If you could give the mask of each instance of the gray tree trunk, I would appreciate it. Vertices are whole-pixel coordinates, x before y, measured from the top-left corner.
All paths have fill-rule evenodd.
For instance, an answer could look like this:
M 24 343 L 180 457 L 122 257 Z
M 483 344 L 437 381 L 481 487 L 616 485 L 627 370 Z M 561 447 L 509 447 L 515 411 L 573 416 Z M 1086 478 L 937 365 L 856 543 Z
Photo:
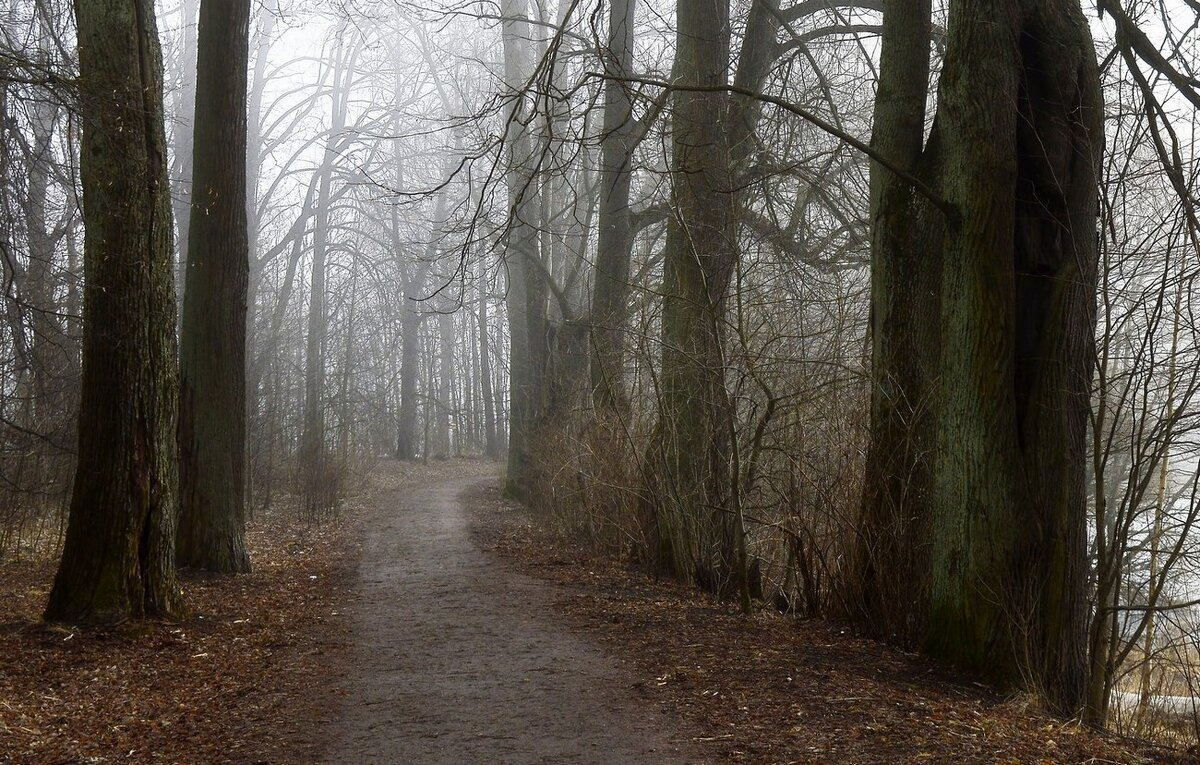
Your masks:
M 173 211 L 178 232 L 176 239 L 176 283 L 177 299 L 181 299 L 184 288 L 184 272 L 186 267 L 191 211 L 193 145 L 196 87 L 198 25 L 197 16 L 200 0 L 182 0 L 180 6 L 182 49 L 176 64 L 179 68 L 179 87 L 174 96 L 174 122 L 172 129 L 173 160 L 170 170 Z
M 590 372 L 594 406 L 600 411 L 613 411 L 625 405 L 624 376 L 624 337 L 627 330 L 629 281 L 633 239 L 632 213 L 630 206 L 635 125 L 628 83 L 609 78 L 604 84 L 604 104 L 601 152 L 598 242 L 592 292 L 590 341 L 591 345 Z M 629 77 L 633 72 L 633 40 L 637 0 L 612 0 L 609 9 L 607 44 L 604 57 L 605 74 L 610 78 Z
M 334 484 L 331 480 L 325 414 L 326 361 L 328 338 L 328 316 L 326 286 L 326 261 L 329 243 L 332 182 L 337 159 L 336 146 L 344 132 L 347 116 L 350 83 L 353 78 L 352 53 L 345 47 L 346 25 L 342 23 L 336 31 L 331 97 L 332 105 L 331 125 L 321 166 L 315 211 L 305 363 L 305 382 L 304 417 L 299 456 L 301 490 L 308 514 L 327 512 L 337 501 Z
M 533 71 L 528 56 L 530 43 L 526 3 L 522 0 L 504 0 L 502 10 L 505 21 L 502 26 L 505 84 L 514 94 L 514 106 L 509 116 L 506 183 L 509 197 L 509 221 L 505 259 L 508 282 L 506 302 L 510 327 L 509 443 L 505 491 L 519 498 L 524 497 L 529 486 L 531 436 L 541 413 L 547 352 L 546 311 L 546 288 L 540 267 L 537 224 L 541 211 L 541 205 L 532 140 L 526 125 L 524 85 Z

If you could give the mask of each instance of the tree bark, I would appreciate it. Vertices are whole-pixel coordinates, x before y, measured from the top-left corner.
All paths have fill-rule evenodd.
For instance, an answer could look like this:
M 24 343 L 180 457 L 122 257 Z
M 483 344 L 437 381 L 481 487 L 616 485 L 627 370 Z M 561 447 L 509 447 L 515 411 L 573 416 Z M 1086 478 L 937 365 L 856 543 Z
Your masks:
M 547 352 L 546 314 L 546 288 L 540 267 L 537 224 L 541 210 L 541 205 L 532 140 L 527 127 L 525 84 L 533 71 L 527 55 L 531 43 L 525 0 L 503 0 L 503 34 L 505 86 L 513 93 L 514 102 L 509 116 L 506 179 L 510 217 L 505 255 L 508 283 L 506 302 L 510 331 L 509 440 L 505 490 L 512 496 L 523 499 L 529 487 L 531 436 L 541 413 Z
M 722 592 L 736 585 L 733 518 L 730 511 L 728 451 L 731 408 L 725 381 L 724 328 L 727 294 L 736 261 L 736 245 L 734 241 L 728 140 L 723 125 L 730 105 L 726 93 L 680 90 L 673 94 L 672 155 L 672 216 L 664 252 L 662 340 L 663 347 L 659 418 L 650 462 L 654 472 L 648 495 L 653 506 L 654 561 L 665 573 Z M 724 85 L 730 56 L 729 7 L 726 0 L 682 0 L 677 4 L 676 82 L 684 87 Z
M 177 552 L 178 565 L 219 572 L 249 572 L 250 564 L 245 542 L 246 452 L 246 320 L 249 261 L 246 197 L 247 76 L 250 2 L 223 3 L 203 0 L 200 13 L 192 201 L 197 213 L 191 216 L 180 350 L 181 387 L 179 421 L 180 477 L 181 492 Z
M 909 522 L 928 529 L 929 558 L 914 574 L 927 580 L 928 618 L 919 633 L 926 653 L 987 674 L 1003 684 L 1030 684 L 1058 713 L 1073 714 L 1082 706 L 1086 674 L 1086 550 L 1085 439 L 1095 331 L 1097 174 L 1104 133 L 1097 66 L 1087 23 L 1075 0 L 957 0 L 951 5 L 946 57 L 932 137 L 919 160 L 934 167 L 935 188 L 949 213 L 943 235 L 935 239 L 938 355 L 929 370 L 896 366 L 901 336 L 924 337 L 924 297 L 916 310 L 902 302 L 922 269 L 923 250 L 894 216 L 906 214 L 904 185 L 877 170 L 872 181 L 876 258 L 874 324 L 882 335 L 875 347 L 876 439 L 863 520 L 869 525 L 900 510 Z M 876 138 L 896 159 L 914 161 L 922 52 L 909 51 L 905 67 L 892 47 L 891 67 L 909 70 L 908 80 L 883 87 Z M 935 380 L 928 418 L 935 435 L 900 456 L 901 468 L 928 459 L 929 474 L 896 505 L 898 489 L 879 482 L 908 480 L 879 453 L 894 443 L 895 425 L 922 402 L 920 384 Z M 894 16 L 884 29 L 894 46 L 904 27 Z M 875 578 L 913 576 L 914 571 L 879 569 Z M 908 28 L 909 39 L 922 40 L 924 29 Z M 870 508 L 877 500 L 885 511 L 872 515 Z M 923 344 L 910 353 L 922 360 Z M 894 269 L 901 256 L 914 260 Z M 922 229 L 921 215 L 907 214 Z
M 871 443 L 867 454 L 863 501 L 847 602 L 865 628 L 879 637 L 909 644 L 919 641 L 925 625 L 923 598 L 928 586 L 928 517 L 922 506 L 929 498 L 934 431 L 929 414 L 933 403 L 940 342 L 939 329 L 941 214 L 902 177 L 874 162 L 871 171 L 872 274 L 871 313 Z M 937 183 L 937 142 L 924 147 L 931 41 L 931 0 L 898 0 L 885 5 L 879 83 L 876 98 L 872 147 L 895 166 L 932 184 Z
M 132 617 L 177 615 L 183 608 L 175 573 L 174 536 L 178 486 L 175 437 L 178 387 L 172 249 L 172 223 L 163 116 L 162 65 L 153 5 L 149 0 L 75 0 L 80 59 L 81 179 L 84 196 L 86 289 L 82 396 L 79 423 L 79 457 L 63 553 L 45 615 L 49 621 L 112 622 Z

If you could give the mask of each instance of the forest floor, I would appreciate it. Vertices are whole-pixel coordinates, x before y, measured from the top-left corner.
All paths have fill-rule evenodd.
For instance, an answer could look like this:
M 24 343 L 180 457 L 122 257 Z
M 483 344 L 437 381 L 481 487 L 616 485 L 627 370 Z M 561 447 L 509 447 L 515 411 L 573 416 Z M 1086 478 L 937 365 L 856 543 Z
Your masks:
M 345 518 L 318 525 L 299 522 L 285 497 L 275 510 L 248 524 L 253 573 L 236 577 L 180 576 L 190 614 L 178 622 L 129 623 L 103 629 L 72 629 L 39 621 L 55 572 L 55 559 L 43 549 L 0 564 L 0 763 L 63 765 L 111 763 L 215 763 L 306 762 L 317 744 L 306 721 L 321 717 L 334 700 L 324 681 L 348 638 L 342 604 L 353 579 L 356 549 Z M 352 507 L 379 493 L 370 483 L 348 500 Z
M 562 542 L 525 510 L 501 499 L 497 489 L 487 485 L 470 496 L 476 539 L 519 571 L 554 586 L 556 609 L 575 630 L 634 670 L 634 690 L 650 708 L 671 714 L 676 731 L 701 747 L 701 762 L 764 765 L 894 765 L 900 763 L 999 763 L 1008 764 L 1197 763 L 1195 755 L 1104 735 L 1041 714 L 1026 698 L 1004 697 L 913 656 L 855 637 L 829 623 L 799 620 L 766 608 L 748 617 L 696 590 L 655 579 L 630 566 Z
M 1192 762 L 1186 756 L 1106 737 L 1040 715 L 1018 699 L 1005 699 L 917 659 L 844 634 L 834 627 L 764 611 L 748 617 L 695 591 L 651 579 L 628 566 L 564 545 L 545 532 L 525 511 L 499 499 L 495 465 L 454 460 L 425 466 L 382 462 L 370 467 L 336 523 L 300 525 L 286 508 L 250 525 L 254 573 L 244 577 L 184 579 L 191 614 L 182 621 L 79 631 L 39 623 L 54 568 L 50 560 L 0 563 L 0 764 L 169 763 L 272 765 L 287 763 L 505 763 L 669 765 L 688 763 L 1119 763 Z
M 324 746 L 319 723 L 329 718 L 345 690 L 337 684 L 352 641 L 346 604 L 356 583 L 364 511 L 418 485 L 438 484 L 461 474 L 462 466 L 450 463 L 396 467 L 388 462 L 360 468 L 340 516 L 319 525 L 297 520 L 294 498 L 286 497 L 247 526 L 253 573 L 236 577 L 181 576 L 190 615 L 177 622 L 132 623 L 104 629 L 71 629 L 41 623 L 40 618 L 54 576 L 55 560 L 43 551 L 27 552 L 21 560 L 0 561 L 0 764 L 63 765 L 113 763 L 236 764 L 312 763 Z

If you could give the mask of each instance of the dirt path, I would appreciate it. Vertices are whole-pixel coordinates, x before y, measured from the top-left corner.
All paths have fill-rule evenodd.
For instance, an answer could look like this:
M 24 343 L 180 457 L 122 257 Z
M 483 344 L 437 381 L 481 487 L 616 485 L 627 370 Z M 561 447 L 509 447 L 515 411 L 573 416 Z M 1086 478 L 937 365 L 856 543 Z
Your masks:
M 630 692 L 631 680 L 617 662 L 568 632 L 553 616 L 554 586 L 512 572 L 472 543 L 462 495 L 488 479 L 476 476 L 395 492 L 372 506 L 363 522 L 367 530 L 351 617 L 354 645 L 350 652 L 344 701 L 327 739 L 326 763 L 502 764 L 569 763 L 672 765 L 690 761 L 659 727 L 669 727 L 653 708 L 637 702 Z

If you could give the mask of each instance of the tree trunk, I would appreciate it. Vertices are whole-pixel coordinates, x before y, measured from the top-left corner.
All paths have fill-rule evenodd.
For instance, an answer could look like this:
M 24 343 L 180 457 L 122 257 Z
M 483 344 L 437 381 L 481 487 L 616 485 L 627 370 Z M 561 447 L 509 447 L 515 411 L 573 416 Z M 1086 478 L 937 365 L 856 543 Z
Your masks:
M 523 88 L 532 70 L 527 54 L 530 42 L 525 0 L 504 0 L 502 12 L 506 20 L 502 26 L 504 54 L 505 84 L 514 94 L 514 103 L 509 117 L 506 178 L 510 218 L 505 256 L 508 280 L 506 299 L 510 327 L 509 446 L 506 476 L 506 492 L 522 499 L 529 488 L 530 444 L 533 429 L 541 413 L 546 359 L 546 288 L 539 265 L 538 231 L 536 225 L 542 208 L 536 174 L 536 158 L 527 126 L 526 99 Z
M 336 502 L 329 473 L 329 455 L 326 441 L 325 400 L 325 382 L 328 324 L 326 285 L 326 264 L 329 236 L 332 180 L 337 159 L 336 146 L 344 130 L 347 114 L 350 84 L 354 73 L 344 41 L 346 29 L 343 23 L 336 32 L 331 96 L 332 106 L 331 124 L 320 171 L 313 234 L 313 245 L 305 361 L 305 382 L 304 417 L 300 448 L 301 487 L 307 511 L 311 514 L 328 511 Z
M 82 137 L 80 169 L 84 200 L 86 274 L 84 360 L 77 469 L 63 555 L 45 613 L 47 620 L 73 622 L 114 622 L 130 617 L 177 615 L 183 608 L 175 573 L 174 542 L 177 483 L 175 440 L 178 386 L 172 256 L 172 224 L 162 100 L 162 66 L 153 3 L 148 0 L 77 0 L 75 4 L 79 45 Z
M 436 425 L 434 455 L 443 458 L 452 457 L 451 430 L 451 414 L 453 410 L 452 389 L 454 350 L 454 315 L 444 310 L 439 316 L 438 329 L 439 342 L 438 375 L 438 387 L 436 407 Z
M 491 459 L 496 459 L 501 455 L 496 423 L 491 352 L 489 344 L 488 297 L 486 269 L 481 269 L 480 283 L 480 302 L 478 318 L 481 394 L 483 401 L 485 437 L 485 456 Z
M 672 217 L 664 252 L 662 339 L 663 348 L 659 419 L 651 463 L 654 473 L 648 494 L 653 505 L 654 561 L 664 572 L 720 592 L 736 588 L 733 520 L 730 512 L 728 450 L 731 407 L 725 382 L 724 328 L 727 294 L 736 260 L 727 138 L 723 126 L 729 103 L 726 93 L 677 91 L 673 94 L 672 157 Z M 725 0 L 681 0 L 677 7 L 676 82 L 684 87 L 724 85 L 729 61 L 729 7 Z
M 421 261 L 413 267 L 413 274 L 405 288 L 403 312 L 401 320 L 401 393 L 397 432 L 396 459 L 413 460 L 418 456 L 417 441 L 418 384 L 420 352 L 419 337 L 420 327 L 424 317 L 418 301 L 424 290 L 429 270 L 429 262 Z
M 848 603 L 865 628 L 877 636 L 910 645 L 919 641 L 925 625 L 923 598 L 928 586 L 928 518 L 923 506 L 930 493 L 933 434 L 930 418 L 938 362 L 939 336 L 941 214 L 899 175 L 873 162 L 871 171 L 872 273 L 871 314 L 872 371 L 871 442 L 867 456 L 861 518 L 855 545 Z M 931 45 L 930 0 L 899 0 L 886 5 L 872 147 L 898 168 L 936 184 L 938 149 L 935 140 L 923 151 Z
M 598 241 L 591 305 L 591 384 L 594 404 L 598 411 L 615 411 L 625 405 L 624 376 L 624 338 L 628 321 L 628 294 L 633 231 L 630 203 L 635 126 L 628 83 L 609 78 L 605 83 L 605 94 L 601 154 Z M 609 11 L 608 43 L 604 60 L 606 77 L 614 78 L 628 77 L 633 72 L 633 39 L 637 0 L 612 0 Z
M 30 309 L 30 361 L 33 378 L 33 417 L 28 426 L 58 443 L 67 444 L 67 432 L 71 427 L 67 397 L 66 360 L 72 350 L 64 332 L 55 297 L 55 238 L 47 210 L 50 187 L 50 171 L 53 161 L 53 142 L 59 109 L 51 99 L 31 103 L 29 116 L 32 138 L 28 170 L 27 199 L 24 208 L 29 257 L 24 283 L 24 298 Z M 40 64 L 50 67 L 54 32 L 46 19 L 38 19 Z
M 176 282 L 177 300 L 182 298 L 188 254 L 190 228 L 193 161 L 193 131 L 198 47 L 197 13 L 200 0 L 181 0 L 180 9 L 182 48 L 177 63 L 179 70 L 179 86 L 174 98 L 174 124 L 171 144 L 173 159 L 170 174 L 173 183 L 172 204 L 178 232 L 177 236 Z
M 925 652 L 1012 684 L 1029 683 L 1059 712 L 1073 714 L 1082 705 L 1085 680 L 1086 578 L 1085 441 L 1095 326 L 1097 169 L 1103 138 L 1097 66 L 1086 20 L 1073 0 L 959 0 L 952 4 L 934 135 L 919 158 L 915 157 L 924 50 L 902 54 L 894 47 L 904 35 L 917 46 L 927 38 L 912 16 L 892 16 L 884 28 L 891 70 L 908 78 L 882 83 L 876 146 L 913 172 L 929 174 L 949 216 L 943 236 L 924 240 L 896 218 L 905 215 L 929 235 L 901 180 L 875 169 L 873 184 L 876 264 L 873 325 L 880 333 L 874 350 L 875 438 L 863 519 L 877 539 L 890 530 L 871 525 L 901 512 L 904 523 L 928 529 L 929 565 L 915 572 L 919 582 L 927 577 L 928 618 L 920 632 Z M 916 368 L 902 365 L 904 335 L 921 341 L 932 296 L 923 296 L 914 310 L 905 292 L 938 289 L 936 361 L 922 343 L 906 354 Z M 906 441 L 897 424 L 926 404 L 936 437 Z M 924 246 L 933 246 L 940 273 L 925 285 Z M 902 485 L 906 465 L 923 470 L 925 459 L 931 472 L 917 477 L 917 489 Z M 913 571 L 876 569 L 874 580 L 915 576 Z M 920 387 L 934 379 L 939 385 L 931 394 Z
M 191 217 L 180 348 L 181 387 L 179 421 L 180 475 L 180 514 L 177 547 L 178 565 L 220 572 L 248 572 L 250 565 L 245 542 L 246 446 L 246 308 L 249 262 L 246 202 L 246 100 L 250 3 L 225 4 L 202 0 L 200 19 L 192 201 L 197 213 Z
M 358 304 L 358 291 L 359 265 L 357 255 L 352 253 L 350 267 L 352 273 L 348 290 L 349 304 L 344 322 L 344 336 L 341 363 L 338 399 L 338 423 L 337 456 L 339 463 L 343 466 L 347 465 L 351 454 L 351 445 L 353 412 L 351 382 L 353 378 L 355 329 Z

